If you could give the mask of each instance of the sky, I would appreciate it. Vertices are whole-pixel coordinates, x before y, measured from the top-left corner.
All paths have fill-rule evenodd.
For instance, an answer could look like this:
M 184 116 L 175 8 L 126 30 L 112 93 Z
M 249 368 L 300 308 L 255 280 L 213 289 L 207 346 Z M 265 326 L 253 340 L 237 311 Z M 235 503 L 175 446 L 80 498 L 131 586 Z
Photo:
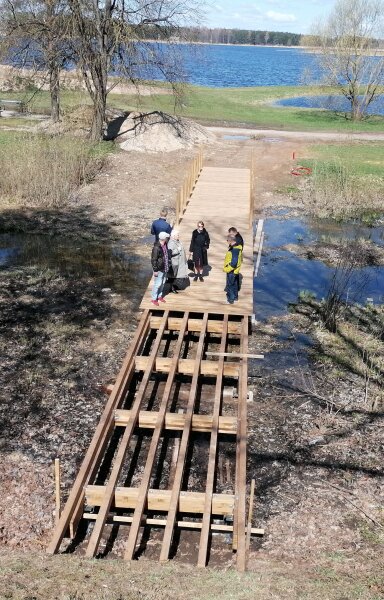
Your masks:
M 256 30 L 283 31 L 306 34 L 311 32 L 313 24 L 320 18 L 326 16 L 331 12 L 336 0 L 258 0 L 249 2 L 240 0 L 211 0 L 205 12 L 206 16 L 204 24 L 209 27 L 217 27 Z

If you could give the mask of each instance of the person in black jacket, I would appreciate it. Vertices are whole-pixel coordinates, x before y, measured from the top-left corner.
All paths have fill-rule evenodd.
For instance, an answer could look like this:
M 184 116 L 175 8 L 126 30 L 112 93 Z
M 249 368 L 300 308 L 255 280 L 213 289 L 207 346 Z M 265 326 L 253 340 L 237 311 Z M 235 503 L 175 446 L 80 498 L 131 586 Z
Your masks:
M 152 249 L 151 260 L 154 278 L 151 296 L 151 303 L 159 307 L 159 302 L 165 303 L 166 302 L 163 297 L 163 291 L 167 276 L 170 269 L 171 259 L 169 251 L 167 246 L 167 242 L 170 237 L 168 233 L 163 231 L 158 234 L 159 240 L 155 242 Z
M 166 208 L 163 208 L 160 212 L 159 218 L 154 221 L 151 226 L 151 234 L 155 236 L 155 241 L 158 241 L 160 232 L 171 233 L 172 227 L 166 220 L 168 212 Z
M 204 282 L 203 273 L 204 267 L 208 265 L 207 251 L 210 244 L 210 238 L 203 221 L 198 221 L 197 228 L 193 231 L 189 250 L 191 259 L 193 256 L 194 266 L 194 273 L 195 271 L 194 281 Z

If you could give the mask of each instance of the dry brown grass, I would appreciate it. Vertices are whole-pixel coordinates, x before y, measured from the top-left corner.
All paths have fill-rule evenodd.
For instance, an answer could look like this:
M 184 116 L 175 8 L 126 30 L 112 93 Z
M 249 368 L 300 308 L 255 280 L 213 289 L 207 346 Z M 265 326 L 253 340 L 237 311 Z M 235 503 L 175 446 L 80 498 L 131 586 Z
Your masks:
M 95 170 L 95 161 L 91 154 L 92 146 L 87 142 L 80 139 L 71 139 L 67 137 L 54 137 L 26 135 L 21 137 L 16 137 L 0 147 L 1 178 L 0 183 L 0 194 L 2 201 L 15 206 L 19 205 L 50 208 L 51 207 L 60 208 L 66 203 L 75 189 L 83 182 L 90 179 Z

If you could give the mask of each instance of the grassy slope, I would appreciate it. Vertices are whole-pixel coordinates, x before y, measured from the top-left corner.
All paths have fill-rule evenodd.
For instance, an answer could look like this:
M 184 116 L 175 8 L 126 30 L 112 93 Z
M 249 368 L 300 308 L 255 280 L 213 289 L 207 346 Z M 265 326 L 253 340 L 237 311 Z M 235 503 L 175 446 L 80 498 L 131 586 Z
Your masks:
M 221 570 L 209 569 L 203 570 L 173 562 L 163 566 L 156 562 L 141 560 L 128 565 L 120 560 L 85 560 L 69 555 L 49 557 L 43 554 L 2 551 L 0 555 L 0 578 L 2 582 L 1 598 L 45 600 L 63 599 L 70 600 L 156 600 L 261 600 L 291 599 L 310 600 L 380 600 L 383 580 L 380 570 L 380 559 L 374 566 L 374 560 L 352 566 L 342 554 L 326 557 L 315 565 L 310 562 L 294 563 L 260 560 L 251 563 L 252 570 L 242 575 L 233 569 Z
M 261 127 L 284 129 L 291 130 L 361 132 L 384 132 L 384 117 L 373 117 L 358 123 L 352 123 L 344 118 L 344 116 L 321 110 L 277 107 L 273 106 L 274 101 L 281 98 L 312 94 L 324 94 L 324 89 L 307 86 L 295 87 L 283 86 L 279 87 L 223 88 L 208 88 L 188 86 L 182 107 L 175 111 L 181 115 L 211 122 L 241 123 Z M 169 113 L 174 113 L 174 100 L 171 94 L 161 94 L 137 97 L 133 94 L 111 94 L 108 98 L 108 105 L 127 110 L 162 110 Z M 78 105 L 91 103 L 89 97 L 85 92 L 62 90 L 62 104 L 64 109 Z M 40 92 L 34 96 L 32 108 L 36 112 L 49 110 L 49 98 L 47 92 Z M 21 93 L 3 93 L 4 97 L 28 99 L 28 95 Z

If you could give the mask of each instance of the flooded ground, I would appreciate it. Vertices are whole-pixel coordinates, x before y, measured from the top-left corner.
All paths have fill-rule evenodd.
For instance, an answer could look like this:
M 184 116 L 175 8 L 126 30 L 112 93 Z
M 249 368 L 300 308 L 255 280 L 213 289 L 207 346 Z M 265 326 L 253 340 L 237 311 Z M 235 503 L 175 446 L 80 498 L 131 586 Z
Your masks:
M 254 283 L 254 298 L 256 320 L 264 321 L 274 316 L 286 314 L 290 304 L 297 302 L 299 293 L 303 291 L 311 292 L 319 299 L 325 296 L 335 272 L 335 268 L 323 260 L 313 259 L 308 251 L 307 258 L 287 249 L 287 247 L 310 246 L 317 243 L 330 244 L 337 242 L 356 240 L 364 240 L 381 249 L 384 245 L 384 226 L 370 228 L 357 223 L 347 223 L 343 224 L 325 220 L 314 220 L 307 218 L 289 218 L 288 211 L 279 211 L 264 221 L 264 230 L 265 234 L 262 259 L 258 276 Z M 384 300 L 384 266 L 368 265 L 355 271 L 348 287 L 346 299 L 363 304 L 369 303 L 382 304 Z
M 108 288 L 113 292 L 129 295 L 133 286 L 145 287 L 151 273 L 148 257 L 136 254 L 129 242 L 124 240 L 117 242 L 94 242 L 57 235 L 52 236 L 33 234 L 0 234 L 0 268 L 13 267 L 33 266 L 42 269 L 51 269 L 57 271 L 59 275 L 76 279 L 87 278 L 95 279 L 95 284 L 102 288 Z

